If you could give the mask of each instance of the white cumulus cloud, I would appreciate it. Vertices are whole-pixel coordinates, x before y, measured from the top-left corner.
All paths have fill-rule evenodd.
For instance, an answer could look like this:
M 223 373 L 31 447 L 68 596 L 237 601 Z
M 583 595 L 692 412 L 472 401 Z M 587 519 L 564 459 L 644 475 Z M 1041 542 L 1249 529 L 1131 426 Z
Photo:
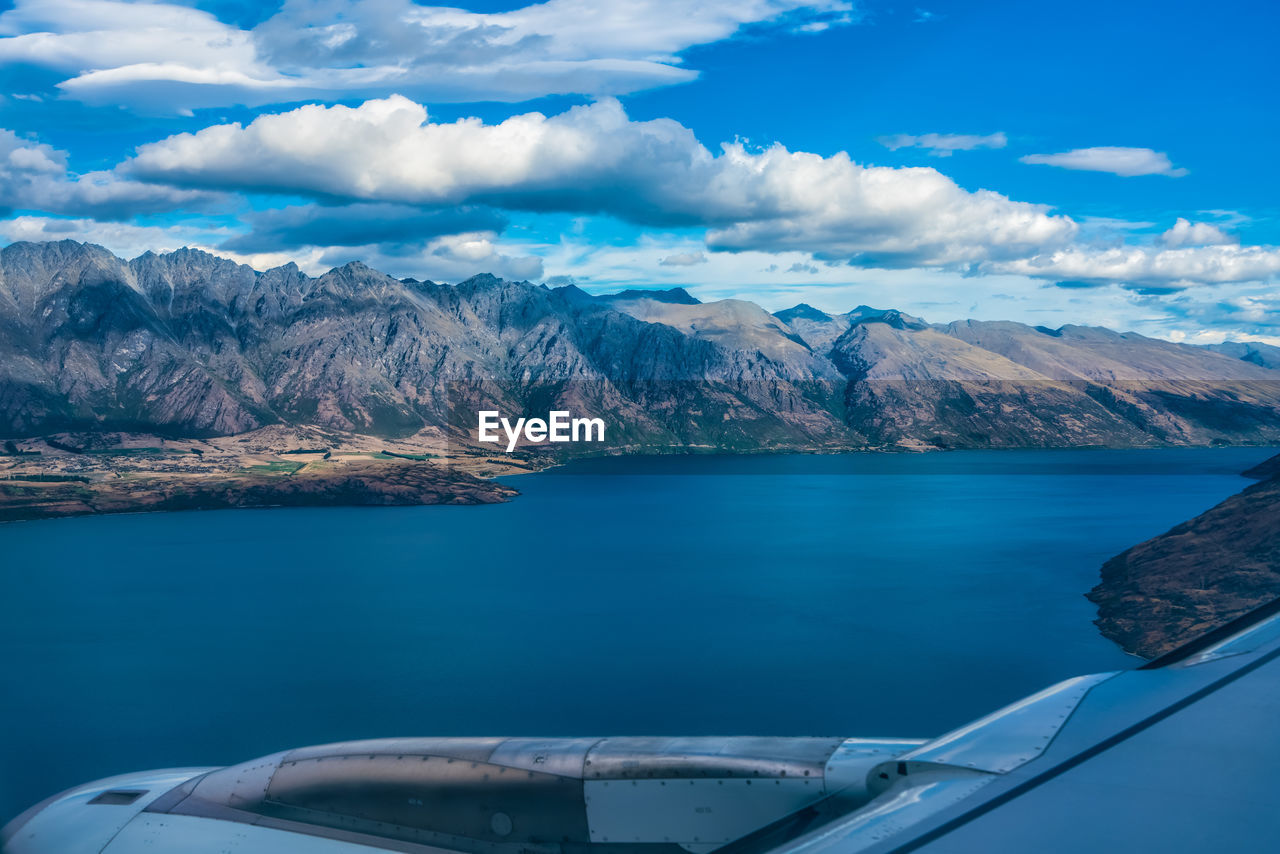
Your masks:
M 862 166 L 841 152 L 828 158 L 775 145 L 756 151 L 740 143 L 723 144 L 718 155 L 703 146 L 689 129 L 670 119 L 631 121 L 616 101 L 606 100 L 549 117 L 529 112 L 490 126 L 475 118 L 449 123 L 431 123 L 424 106 L 394 95 L 355 107 L 315 105 L 259 117 L 247 126 L 226 123 L 143 146 L 124 169 L 137 177 L 189 187 L 212 187 L 313 195 L 320 198 L 435 206 L 481 204 L 513 210 L 604 213 L 645 225 L 709 225 L 708 247 L 723 251 L 805 249 L 827 260 L 856 258 L 879 265 L 952 265 L 1020 255 L 1069 242 L 1079 228 L 1068 217 L 1051 214 L 1046 206 L 1017 202 L 991 191 L 968 192 L 934 169 Z
M 355 260 L 394 276 L 457 282 L 483 272 L 514 280 L 535 280 L 543 277 L 543 259 L 500 244 L 494 232 L 475 232 L 441 236 L 410 245 L 390 245 L 379 243 L 355 246 L 313 246 L 291 247 L 284 251 L 237 251 L 228 248 L 228 238 L 234 236 L 226 227 L 186 223 L 167 226 L 146 226 L 81 218 L 65 218 L 24 215 L 0 220 L 0 242 L 76 240 L 101 245 L 120 257 L 131 258 L 148 251 L 166 252 L 185 247 L 197 248 L 261 270 L 293 262 L 309 274 L 316 275 Z
M 1280 248 L 1260 246 L 1214 245 L 1163 249 L 1140 246 L 1102 248 L 1075 246 L 1026 258 L 994 263 L 989 268 L 999 272 L 1021 274 L 1071 283 L 1100 284 L 1120 283 L 1141 288 L 1155 289 L 1178 288 L 1201 284 L 1217 284 L 1268 280 L 1280 274 Z
M 0 213 L 17 209 L 31 209 L 60 214 L 87 215 L 102 219 L 122 219 L 138 214 L 206 204 L 213 194 L 144 183 L 123 178 L 111 171 L 96 171 L 78 175 L 68 172 L 66 153 L 43 143 L 26 139 L 7 129 L 0 129 Z
M 1124 177 L 1152 175 L 1162 175 L 1170 177 L 1181 177 L 1187 174 L 1187 169 L 1174 167 L 1167 154 L 1147 148 L 1101 146 L 1051 154 L 1032 154 L 1021 157 L 1020 161 L 1027 164 L 1053 166 L 1074 170 L 1107 172 Z
M 1162 234 L 1162 240 L 1167 247 L 1174 248 L 1189 246 L 1205 246 L 1229 244 L 1239 242 L 1216 225 L 1200 222 L 1192 222 L 1182 217 L 1176 219 L 1175 225 Z
M 543 260 L 536 255 L 514 254 L 510 248 L 502 246 L 493 232 L 478 232 L 442 236 L 432 239 L 419 246 L 390 246 L 381 243 L 350 247 L 316 247 L 304 254 L 306 264 L 299 263 L 305 270 L 318 272 L 353 261 L 360 261 L 376 269 L 397 277 L 411 277 L 436 281 L 457 282 L 481 273 L 487 273 L 510 280 L 537 280 L 543 277 Z M 257 256 L 249 256 L 251 262 Z
M 200 248 L 226 256 L 232 254 L 219 251 L 216 247 L 228 234 L 224 228 L 205 228 L 188 224 L 169 226 L 145 226 L 116 222 L 102 222 L 87 218 L 68 218 L 22 215 L 0 220 L 0 240 L 7 242 L 29 241 L 34 242 L 64 240 L 68 239 L 101 245 L 121 257 L 135 257 L 149 250 L 160 252 L 172 251 L 185 246 Z

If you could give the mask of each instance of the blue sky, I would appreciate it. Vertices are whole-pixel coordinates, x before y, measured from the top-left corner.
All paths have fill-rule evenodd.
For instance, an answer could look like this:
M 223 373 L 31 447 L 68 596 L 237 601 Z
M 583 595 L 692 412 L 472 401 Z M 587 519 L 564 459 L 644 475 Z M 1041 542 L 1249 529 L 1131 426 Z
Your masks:
M 741 296 L 777 310 L 803 300 L 833 312 L 867 304 L 899 307 L 938 322 L 963 317 L 1106 325 L 1179 340 L 1280 339 L 1280 203 L 1273 159 L 1280 112 L 1270 55 L 1280 13 L 1271 3 L 804 2 L 797 0 L 475 3 L 456 10 L 399 0 L 173 4 L 90 0 L 0 2 L 0 241 L 70 237 L 98 242 L 123 255 L 193 244 L 262 268 L 294 259 L 312 273 L 355 258 L 395 274 L 455 282 L 477 271 L 603 290 L 621 286 L 682 284 L 704 299 Z

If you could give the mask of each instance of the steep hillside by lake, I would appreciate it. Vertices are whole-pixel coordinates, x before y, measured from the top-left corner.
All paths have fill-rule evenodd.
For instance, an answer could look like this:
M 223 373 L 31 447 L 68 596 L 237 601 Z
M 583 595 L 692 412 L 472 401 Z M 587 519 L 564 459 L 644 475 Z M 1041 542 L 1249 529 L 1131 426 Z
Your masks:
M 1280 596 L 1280 455 L 1247 472 L 1263 479 L 1198 516 L 1157 537 L 1134 546 L 1104 564 L 1101 581 L 1088 596 L 1099 606 L 1098 624 L 1103 633 L 1130 651 L 1150 658 Z

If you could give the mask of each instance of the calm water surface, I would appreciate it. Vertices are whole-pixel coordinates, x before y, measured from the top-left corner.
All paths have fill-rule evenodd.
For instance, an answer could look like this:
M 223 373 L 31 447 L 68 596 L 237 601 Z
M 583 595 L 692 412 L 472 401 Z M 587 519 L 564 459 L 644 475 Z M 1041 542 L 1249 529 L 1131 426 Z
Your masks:
M 389 735 L 789 734 L 930 736 L 1067 676 L 1135 664 L 1095 632 L 1086 593 L 1106 558 L 1203 510 L 1247 484 L 1237 473 L 1276 451 L 1275 449 L 954 452 L 942 454 L 596 460 L 509 481 L 524 493 L 510 504 L 482 507 L 288 509 L 99 517 L 0 525 L 0 657 L 6 691 L 0 707 L 0 821 L 60 788 L 107 774 L 172 765 L 228 764 L 291 746 Z

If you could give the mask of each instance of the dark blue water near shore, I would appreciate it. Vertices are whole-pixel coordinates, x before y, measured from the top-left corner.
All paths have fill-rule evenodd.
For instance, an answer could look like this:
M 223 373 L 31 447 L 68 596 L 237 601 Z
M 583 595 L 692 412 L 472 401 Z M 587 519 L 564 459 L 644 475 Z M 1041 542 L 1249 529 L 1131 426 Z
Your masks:
M 306 743 L 388 735 L 723 733 L 929 736 L 1066 676 L 1134 664 L 1095 631 L 1086 593 L 1106 558 L 1191 516 L 1247 485 L 1237 473 L 1275 452 L 1258 448 L 1209 450 L 956 452 L 943 454 L 602 460 L 510 480 L 524 495 L 498 506 L 242 511 L 101 517 L 0 525 L 0 657 L 6 690 L 0 708 L 0 820 L 62 787 L 106 774 L 171 765 L 223 764 Z

